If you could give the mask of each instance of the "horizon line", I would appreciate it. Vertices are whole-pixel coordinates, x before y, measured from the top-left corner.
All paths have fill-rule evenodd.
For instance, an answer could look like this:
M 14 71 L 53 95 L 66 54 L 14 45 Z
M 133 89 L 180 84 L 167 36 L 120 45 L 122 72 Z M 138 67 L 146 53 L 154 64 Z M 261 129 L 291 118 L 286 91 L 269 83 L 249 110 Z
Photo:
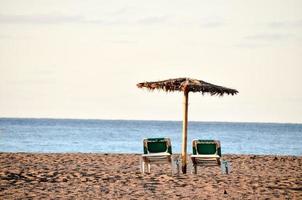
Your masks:
M 109 119 L 99 118 L 75 118 L 61 117 L 57 118 L 49 117 L 1 117 L 0 115 L 0 119 L 40 119 L 59 120 L 94 120 L 113 121 L 144 121 L 171 122 L 182 122 L 182 120 L 173 120 L 151 119 L 127 119 L 113 118 Z M 243 123 L 266 124 L 293 124 L 302 125 L 302 122 L 272 122 L 248 121 L 212 121 L 206 120 L 202 121 L 194 120 L 190 120 L 187 122 L 196 122 L 215 123 Z

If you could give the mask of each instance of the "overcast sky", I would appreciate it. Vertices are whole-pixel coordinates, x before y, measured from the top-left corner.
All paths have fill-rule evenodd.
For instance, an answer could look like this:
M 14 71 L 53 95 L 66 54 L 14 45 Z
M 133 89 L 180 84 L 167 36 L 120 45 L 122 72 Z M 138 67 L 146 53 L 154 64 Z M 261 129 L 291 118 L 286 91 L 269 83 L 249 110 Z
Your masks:
M 235 96 L 216 97 L 195 93 L 190 95 L 189 120 L 202 121 L 285 122 L 302 123 L 302 1 L 284 0 L 230 0 L 180 1 L 154 0 L 150 1 L 138 0 L 84 1 L 68 0 L 0 0 L 0 117 L 92 118 L 103 119 L 133 119 L 182 120 L 182 93 L 150 92 L 136 88 L 136 83 L 144 81 L 154 81 L 171 78 L 190 77 L 239 90 L 239 94 Z

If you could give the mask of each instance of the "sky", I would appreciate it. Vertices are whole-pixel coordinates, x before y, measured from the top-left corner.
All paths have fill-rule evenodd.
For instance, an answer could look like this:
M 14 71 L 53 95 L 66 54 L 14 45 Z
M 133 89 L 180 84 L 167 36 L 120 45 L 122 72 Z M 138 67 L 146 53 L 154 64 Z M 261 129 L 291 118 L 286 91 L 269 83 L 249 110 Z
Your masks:
M 136 87 L 137 82 L 165 80 L 170 78 L 189 77 L 239 90 L 239 95 L 218 97 L 193 93 L 189 97 L 189 120 L 194 121 L 265 122 L 277 122 L 302 123 L 302 11 L 302 0 L 232 0 L 228 1 L 216 0 L 192 0 L 188 1 L 172 0 L 113 0 L 109 1 L 97 0 L 26 0 L 0 0 L 0 117 L 66 118 L 103 119 L 172 120 L 182 120 L 183 94 L 178 92 L 170 93 L 159 91 L 150 92 Z

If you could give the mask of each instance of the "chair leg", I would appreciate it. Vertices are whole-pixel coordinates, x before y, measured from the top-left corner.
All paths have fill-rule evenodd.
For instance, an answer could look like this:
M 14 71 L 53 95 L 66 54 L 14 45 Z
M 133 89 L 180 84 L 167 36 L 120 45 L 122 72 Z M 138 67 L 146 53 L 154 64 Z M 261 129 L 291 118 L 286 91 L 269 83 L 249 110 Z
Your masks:
M 176 161 L 177 175 L 179 175 L 180 169 L 179 162 L 178 158 Z
M 195 163 L 193 166 L 194 170 L 194 174 L 197 174 L 197 165 Z
M 140 159 L 140 165 L 141 173 L 144 174 L 145 172 L 145 163 L 143 159 L 141 157 Z
M 217 161 L 218 165 L 221 165 L 221 161 L 220 158 L 217 158 Z
M 188 166 L 190 167 L 188 169 L 190 174 L 194 174 L 194 172 L 193 167 L 194 169 L 194 164 L 191 162 Z
M 171 167 L 172 177 L 174 174 L 174 161 L 172 159 L 168 162 L 170 162 Z
M 193 165 L 191 165 L 193 169 L 192 170 L 194 174 L 197 174 L 197 163 L 195 159 L 196 158 L 192 158 L 191 160 L 192 164 Z
M 149 163 L 147 164 L 148 168 L 148 173 L 152 172 L 150 170 L 150 164 Z

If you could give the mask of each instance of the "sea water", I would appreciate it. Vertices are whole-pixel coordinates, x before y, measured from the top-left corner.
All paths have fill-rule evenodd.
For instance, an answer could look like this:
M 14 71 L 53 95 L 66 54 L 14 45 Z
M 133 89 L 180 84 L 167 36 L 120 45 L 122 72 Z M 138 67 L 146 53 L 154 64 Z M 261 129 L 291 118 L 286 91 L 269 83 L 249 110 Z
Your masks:
M 63 152 L 128 153 L 142 153 L 143 149 L 143 139 L 154 137 L 169 137 L 172 142 L 172 147 L 173 153 L 180 153 L 181 149 L 182 135 L 182 122 L 172 121 L 149 121 L 127 120 L 91 120 L 69 119 L 38 119 L 0 118 L 0 152 Z M 189 122 L 188 129 L 188 154 L 193 150 L 191 144 L 193 139 L 210 139 L 221 140 L 222 154 L 252 154 L 263 155 L 267 154 L 276 155 L 302 155 L 302 124 L 260 123 L 236 123 L 214 122 Z

